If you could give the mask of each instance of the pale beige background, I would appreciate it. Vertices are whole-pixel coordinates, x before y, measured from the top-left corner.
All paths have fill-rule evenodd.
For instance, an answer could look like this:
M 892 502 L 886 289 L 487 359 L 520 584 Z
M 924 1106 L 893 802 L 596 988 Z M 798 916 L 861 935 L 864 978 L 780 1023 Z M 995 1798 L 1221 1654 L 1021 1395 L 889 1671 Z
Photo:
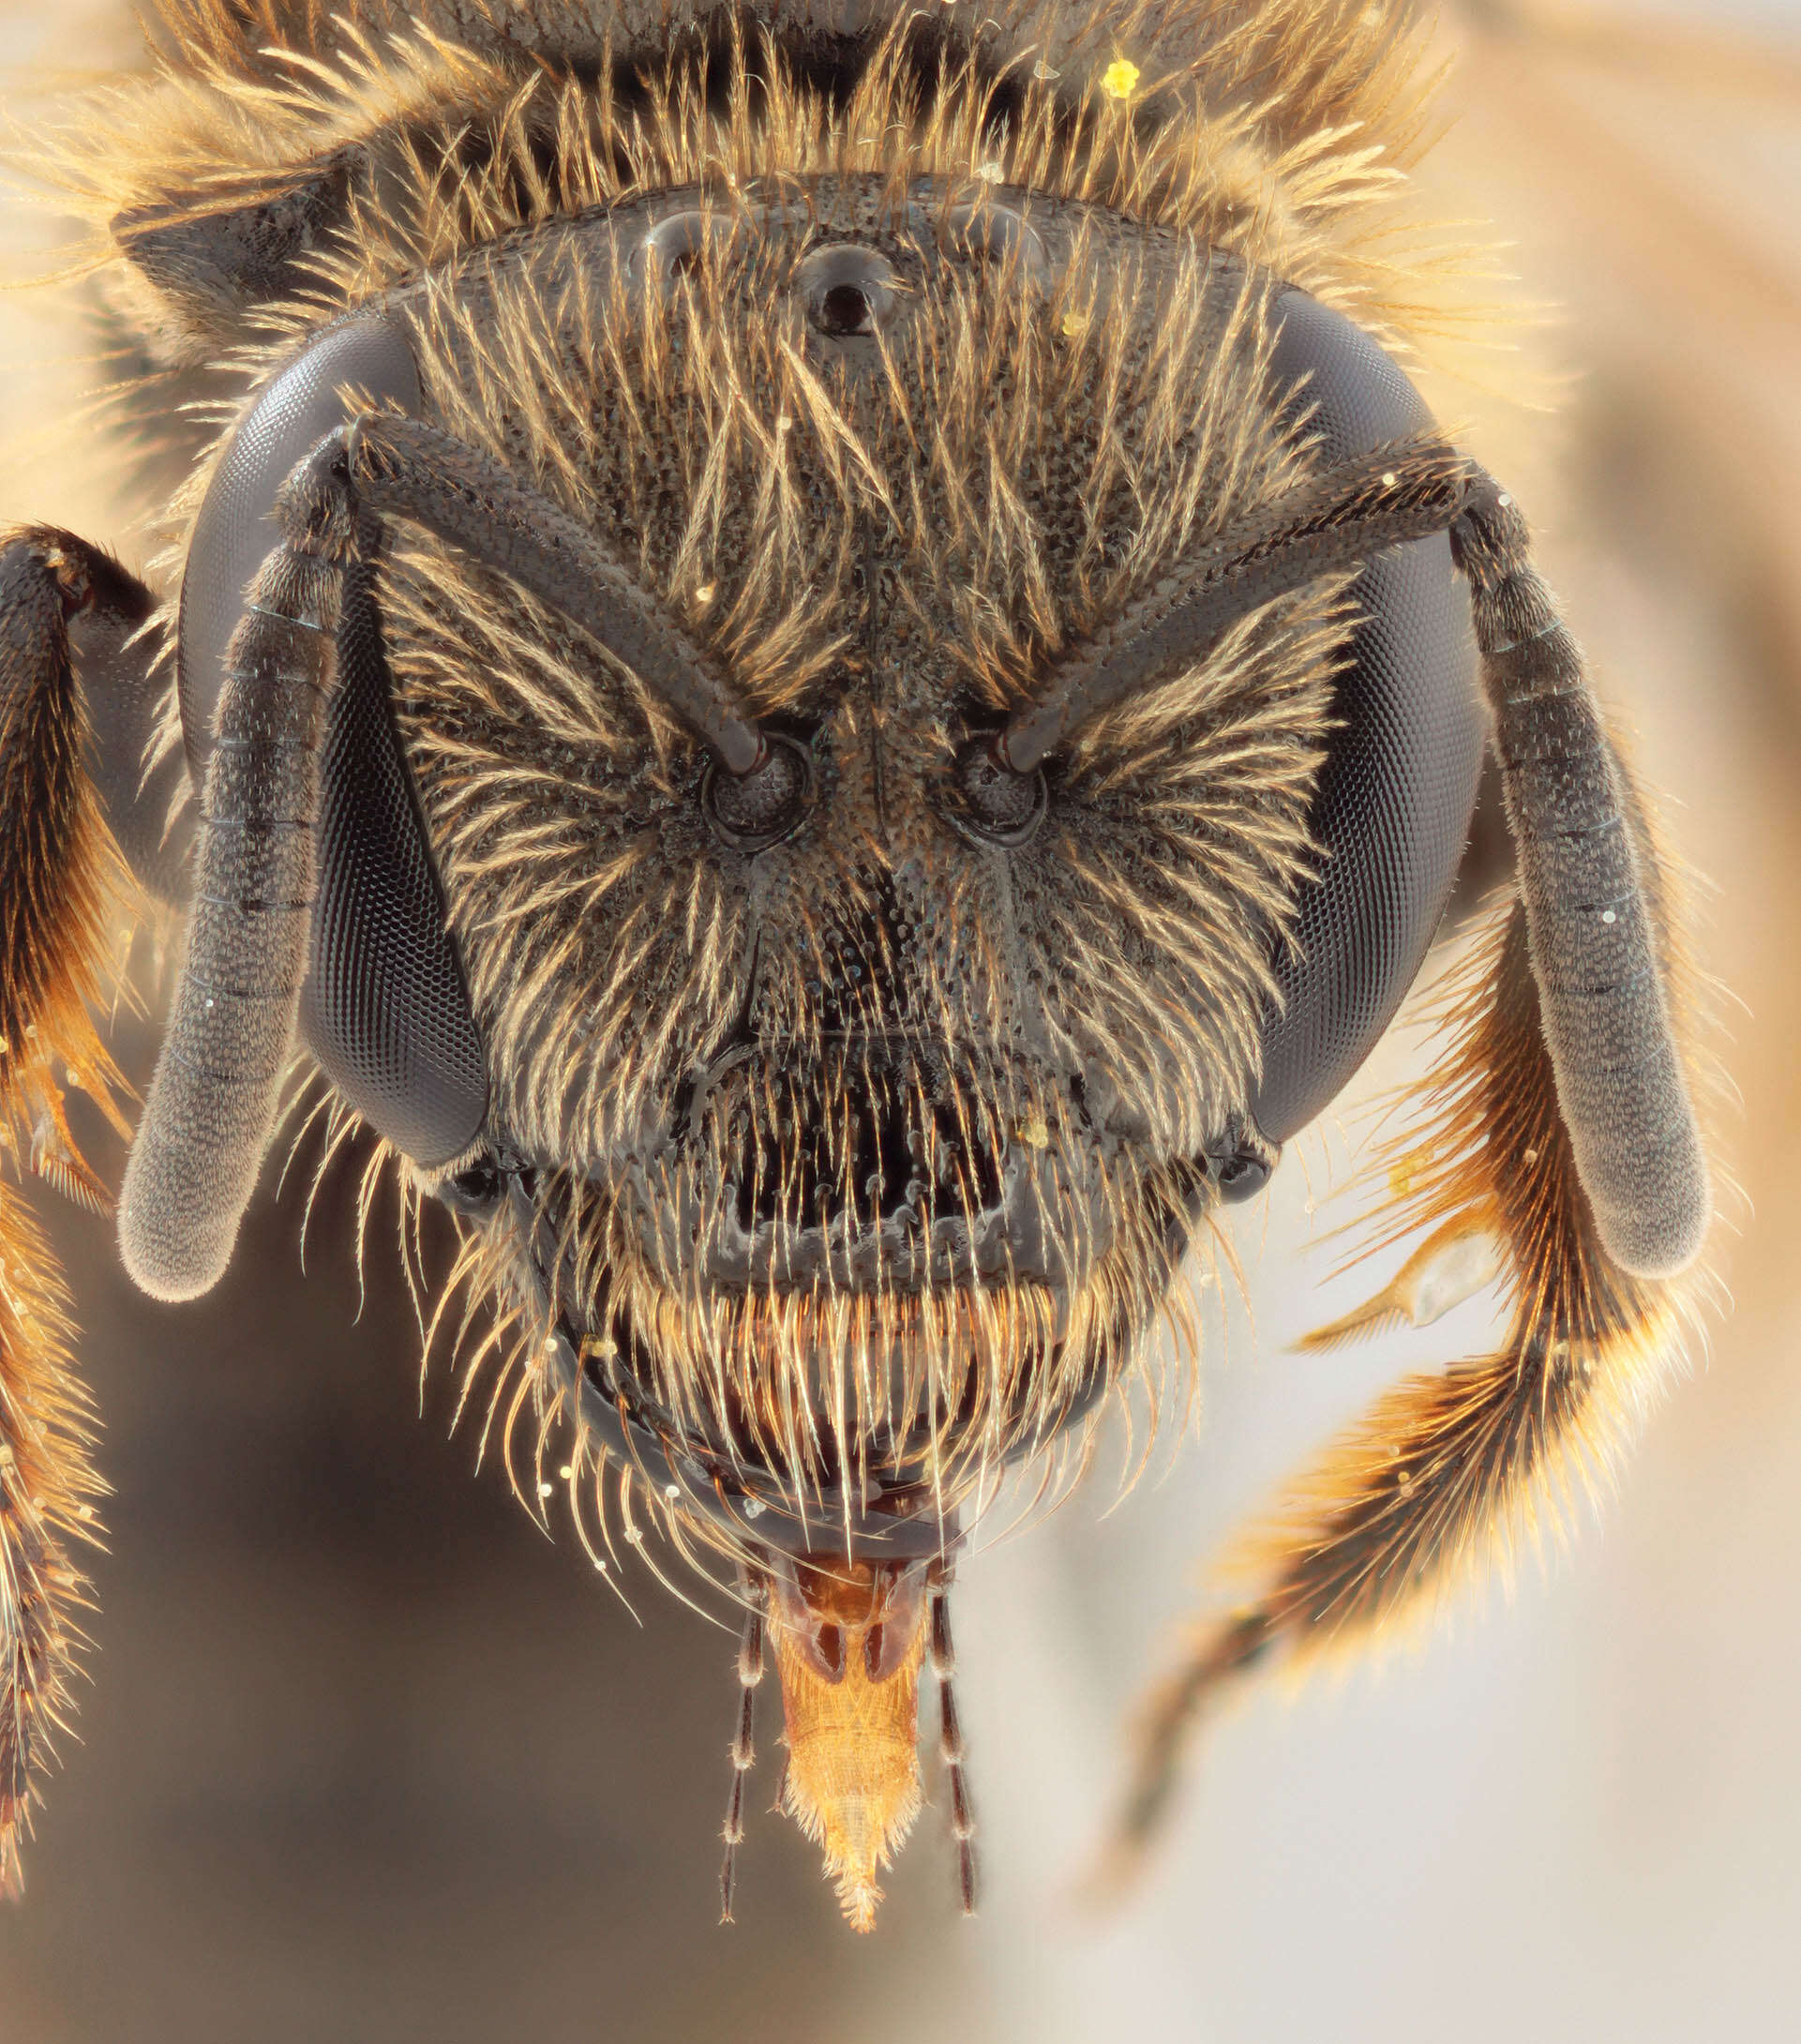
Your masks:
M 411 1318 L 381 1258 L 357 1322 L 338 1200 L 300 1276 L 294 1203 L 259 1206 L 230 1280 L 205 1305 L 173 1313 L 131 1297 L 101 1226 L 59 1217 L 88 1324 L 84 1363 L 105 1412 L 113 1551 L 98 1561 L 94 1680 L 31 1856 L 27 1901 L 0 1918 L 0 2044 L 535 2038 L 1104 2039 L 1583 2044 L 1794 2035 L 1801 2026 L 1801 1415 L 1796 934 L 1801 919 L 1801 19 L 1788 0 L 1572 9 L 1469 1 L 1447 19 L 1455 122 L 1432 174 L 1447 217 L 1491 217 L 1515 247 L 1521 295 L 1566 309 L 1493 383 L 1517 389 L 1561 364 L 1573 377 L 1556 420 L 1463 391 L 1479 447 L 1537 513 L 1545 560 L 1703 874 L 1703 954 L 1735 996 L 1728 1056 L 1746 1105 L 1727 1135 L 1746 1195 L 1725 1260 L 1736 1304 L 1707 1365 L 1656 1416 L 1620 1499 L 1567 1559 L 1373 1678 L 1252 1701 L 1217 1732 L 1171 1851 L 1134 1907 L 1097 1926 L 1068 1900 L 1115 1777 L 1119 1724 L 1209 1550 L 1309 1445 L 1397 1370 L 1476 1349 L 1482 1305 L 1403 1344 L 1303 1360 L 1286 1343 L 1335 1306 L 1298 1160 L 1239 1227 L 1257 1317 L 1208 1360 L 1202 1437 L 1103 1525 L 1100 1483 L 1050 1525 L 971 1562 L 956 1609 L 989 1885 L 980 1922 L 955 1920 L 939 1813 L 927 1811 L 874 1941 L 843 1932 L 806 1847 L 773 1818 L 753 1827 L 736 1931 L 711 1923 L 731 1691 L 728 1642 L 646 1586 L 635 1627 L 563 1542 L 551 1549 L 445 1431 L 446 1386 L 429 1385 L 419 1423 Z M 70 361 L 69 333 L 16 297 L 0 308 L 0 516 L 64 519 L 134 553 L 68 403 L 94 370 Z M 36 62 L 47 38 L 96 67 L 129 42 L 111 7 L 46 25 L 22 7 L 0 18 L 8 62 Z M 27 251 L 49 229 L 18 217 L 8 239 Z

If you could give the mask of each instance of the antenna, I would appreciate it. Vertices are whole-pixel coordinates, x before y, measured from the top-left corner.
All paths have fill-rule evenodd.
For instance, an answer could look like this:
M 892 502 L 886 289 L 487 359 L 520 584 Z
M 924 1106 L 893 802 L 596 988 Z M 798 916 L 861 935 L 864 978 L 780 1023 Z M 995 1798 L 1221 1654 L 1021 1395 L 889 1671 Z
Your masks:
M 951 1795 L 951 1828 L 957 1846 L 959 1892 L 962 1915 L 969 1916 L 976 1915 L 978 1884 L 977 1857 L 974 1843 L 976 1823 L 965 1766 L 966 1752 L 953 1688 L 955 1661 L 947 1597 L 953 1578 L 950 1564 L 941 1561 L 933 1565 L 930 1580 L 930 1661 L 938 1690 L 940 1717 L 939 1753 L 947 1770 Z
M 769 1590 L 762 1576 L 741 1571 L 740 1586 L 746 1602 L 737 1663 L 742 1698 L 737 1730 L 729 1751 L 734 1773 L 724 1830 L 725 1849 L 720 1879 L 721 1923 L 733 1923 L 736 1852 L 744 1836 L 743 1803 L 745 1780 L 754 1764 L 754 1699 L 764 1672 L 764 1616 Z

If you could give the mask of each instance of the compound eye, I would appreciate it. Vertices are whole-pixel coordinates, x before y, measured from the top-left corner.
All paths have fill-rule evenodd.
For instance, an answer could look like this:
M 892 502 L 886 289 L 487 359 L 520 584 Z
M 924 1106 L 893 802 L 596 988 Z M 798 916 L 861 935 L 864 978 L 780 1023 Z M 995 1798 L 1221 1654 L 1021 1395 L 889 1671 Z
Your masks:
M 1308 829 L 1319 854 L 1317 876 L 1300 890 L 1292 940 L 1271 962 L 1283 999 L 1265 1025 L 1262 1078 L 1253 1108 L 1256 1127 L 1273 1144 L 1294 1135 L 1340 1092 L 1376 1044 L 1418 970 L 1447 900 L 1468 834 L 1484 743 L 1465 594 L 1457 582 L 1448 540 L 1441 534 L 1393 549 L 1367 563 L 1351 592 L 1357 616 L 1334 685 L 1334 726 L 1312 802 Z M 1342 462 L 1429 427 L 1432 415 L 1398 366 L 1344 315 L 1289 287 L 1275 298 L 1269 394 L 1290 429 L 1316 442 L 1324 462 Z
M 765 733 L 767 749 L 760 763 L 748 774 L 734 776 L 715 763 L 710 766 L 701 789 L 701 804 L 717 834 L 736 850 L 757 851 L 791 835 L 803 820 L 812 794 L 813 775 L 809 755 L 798 743 L 778 734 Z
M 346 576 L 336 648 L 337 677 L 319 768 L 316 902 L 312 911 L 308 972 L 300 1001 L 300 1028 L 323 1071 L 358 1113 L 414 1163 L 430 1168 L 464 1152 L 482 1126 L 488 1104 L 485 1055 L 457 947 L 446 926 L 443 891 L 395 722 L 392 686 L 372 577 L 359 569 Z M 296 462 L 354 411 L 342 395 L 348 386 L 416 414 L 421 388 L 407 328 L 398 317 L 367 312 L 327 327 L 278 373 L 240 418 L 215 470 L 191 535 L 180 598 L 177 667 L 181 716 L 191 777 L 199 789 L 211 749 L 229 643 L 244 610 L 245 588 L 282 534 L 271 514 L 278 492 Z
M 856 244 L 832 244 L 811 250 L 796 267 L 794 286 L 814 329 L 834 339 L 873 338 L 893 314 L 899 279 L 894 268 L 877 251 Z
M 1036 833 L 1047 806 L 1047 791 L 1042 768 L 1024 774 L 1014 772 L 998 758 L 993 737 L 979 737 L 967 742 L 958 751 L 952 770 L 955 799 L 951 820 L 967 837 L 1012 849 L 1023 846 Z

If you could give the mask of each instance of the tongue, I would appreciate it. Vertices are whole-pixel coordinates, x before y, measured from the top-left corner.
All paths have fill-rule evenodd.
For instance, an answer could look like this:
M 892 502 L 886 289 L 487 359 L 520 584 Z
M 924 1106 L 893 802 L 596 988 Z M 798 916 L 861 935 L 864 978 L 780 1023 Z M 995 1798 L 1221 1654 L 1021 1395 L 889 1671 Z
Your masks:
M 834 1880 L 847 1920 L 858 1931 L 871 1931 L 882 1893 L 876 1875 L 891 1864 L 919 1811 L 918 1687 L 928 1617 L 924 1563 L 871 1563 L 817 1557 L 813 1563 L 783 1563 L 774 1579 L 769 1624 L 782 1689 L 788 1756 L 783 1804 L 809 1838 L 822 1847 L 827 1876 Z

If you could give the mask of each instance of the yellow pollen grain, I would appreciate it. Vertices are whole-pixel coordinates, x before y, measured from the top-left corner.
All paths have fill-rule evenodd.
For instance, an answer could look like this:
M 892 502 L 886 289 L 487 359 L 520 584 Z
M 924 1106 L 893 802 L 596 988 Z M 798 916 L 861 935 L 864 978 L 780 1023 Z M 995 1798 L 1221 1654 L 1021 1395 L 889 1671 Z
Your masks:
M 1044 1150 L 1048 1145 L 1050 1134 L 1043 1117 L 1035 1115 L 1016 1125 L 1014 1133 L 1020 1140 L 1035 1150 Z
M 1135 91 L 1142 74 L 1139 68 L 1129 60 L 1122 57 L 1114 60 L 1101 76 L 1102 90 L 1110 98 L 1122 101 L 1130 99 Z

